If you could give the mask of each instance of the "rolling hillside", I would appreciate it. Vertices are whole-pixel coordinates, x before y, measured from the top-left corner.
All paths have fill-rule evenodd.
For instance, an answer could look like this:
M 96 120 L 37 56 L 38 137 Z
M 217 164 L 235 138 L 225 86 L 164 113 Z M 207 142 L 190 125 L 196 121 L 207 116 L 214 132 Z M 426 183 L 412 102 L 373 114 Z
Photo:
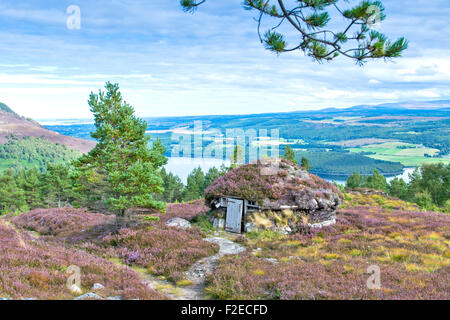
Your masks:
M 12 135 L 20 139 L 25 137 L 44 138 L 55 144 L 60 144 L 65 146 L 70 149 L 76 150 L 82 153 L 85 153 L 89 151 L 95 146 L 95 142 L 66 136 L 56 132 L 48 130 L 43 127 L 38 123 L 30 119 L 25 119 L 17 114 L 4 104 L 0 104 L 0 144 L 4 144 L 8 142 L 11 135 Z

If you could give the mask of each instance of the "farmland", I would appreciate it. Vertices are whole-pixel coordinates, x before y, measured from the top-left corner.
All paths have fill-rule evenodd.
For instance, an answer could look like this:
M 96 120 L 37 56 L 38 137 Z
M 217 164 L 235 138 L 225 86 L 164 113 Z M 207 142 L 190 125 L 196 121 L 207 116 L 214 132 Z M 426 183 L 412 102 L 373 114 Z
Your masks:
M 418 166 L 425 163 L 427 164 L 434 163 L 443 163 L 445 164 L 450 163 L 450 159 L 441 157 L 436 157 L 439 153 L 439 149 L 429 148 L 422 145 L 412 144 L 395 141 L 393 142 L 388 142 L 377 144 L 370 144 L 348 149 L 352 153 L 361 153 L 371 158 L 386 161 L 399 162 L 405 166 L 409 167 Z

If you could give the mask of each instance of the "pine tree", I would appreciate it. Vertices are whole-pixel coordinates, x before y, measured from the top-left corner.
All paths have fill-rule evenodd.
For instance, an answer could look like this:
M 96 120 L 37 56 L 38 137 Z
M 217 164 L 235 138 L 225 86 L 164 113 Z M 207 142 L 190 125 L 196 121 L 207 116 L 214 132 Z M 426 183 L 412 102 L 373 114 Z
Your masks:
M 17 185 L 15 178 L 15 173 L 13 169 L 6 169 L 0 177 L 0 213 L 13 213 L 18 212 L 25 211 L 29 209 L 26 204 L 25 192 Z
M 59 164 L 60 165 L 48 164 L 46 173 L 42 176 L 42 186 L 41 188 L 43 195 L 44 202 L 48 208 L 57 207 L 59 208 L 67 205 L 71 203 L 73 198 L 72 181 L 70 177 L 70 170 L 67 165 Z
M 375 169 L 372 176 L 368 176 L 364 184 L 365 187 L 383 191 L 387 191 L 388 187 L 386 179 L 379 171 Z
M 184 200 L 188 201 L 193 200 L 195 200 L 203 197 L 204 196 L 205 184 L 205 176 L 200 166 L 199 168 L 194 169 L 189 175 L 187 179 L 187 186 L 185 192 Z
M 285 151 L 284 158 L 296 164 L 298 164 L 298 160 L 297 162 L 296 157 L 294 150 L 291 147 L 287 145 L 285 148 Z
M 205 175 L 205 179 L 204 188 L 205 189 L 209 186 L 217 179 L 221 176 L 225 174 L 225 172 L 220 170 L 215 167 L 211 167 Z
M 161 171 L 161 176 L 164 182 L 163 186 L 164 192 L 160 195 L 156 195 L 157 198 L 169 203 L 179 202 L 183 201 L 183 196 L 185 187 L 180 178 L 171 173 L 167 173 L 164 167 Z
M 390 182 L 389 187 L 389 195 L 396 197 L 403 200 L 407 200 L 408 196 L 408 188 L 406 182 L 402 179 L 401 179 L 397 177 Z
M 410 181 L 408 185 L 408 196 L 411 198 L 415 198 L 417 194 L 422 194 L 427 191 L 431 195 L 433 203 L 438 206 L 444 206 L 447 200 L 450 199 L 450 165 L 438 164 L 428 164 L 423 166 L 419 169 L 418 167 L 410 176 Z M 426 195 L 421 198 L 426 200 Z
M 352 189 L 362 187 L 364 183 L 364 177 L 363 177 L 358 173 L 354 172 L 347 180 L 346 183 L 346 187 Z
M 106 93 L 100 90 L 99 94 L 91 93 L 89 103 L 91 111 L 94 115 L 96 131 L 91 134 L 98 142 L 95 148 L 88 154 L 81 157 L 75 164 L 77 172 L 73 176 L 79 180 L 78 184 L 87 182 L 84 186 L 77 185 L 77 190 L 84 193 L 91 191 L 92 186 L 101 187 L 96 193 L 108 206 L 112 210 L 120 216 L 124 215 L 127 209 L 134 207 L 155 208 L 161 210 L 165 209 L 165 203 L 154 199 L 152 194 L 163 192 L 163 181 L 158 170 L 167 163 L 167 159 L 164 155 L 164 147 L 159 140 L 149 149 L 149 138 L 146 134 L 147 123 L 134 115 L 134 109 L 123 100 L 118 84 L 112 84 L 108 82 L 106 86 Z
M 308 171 L 309 172 L 311 168 L 309 164 L 309 160 L 305 157 L 302 157 L 301 162 L 301 167 L 302 167 Z
M 41 180 L 42 174 L 37 168 L 33 168 L 28 170 L 23 169 L 18 172 L 16 176 L 16 180 L 18 187 L 24 191 L 27 205 L 31 208 L 36 208 L 42 206 L 41 187 Z

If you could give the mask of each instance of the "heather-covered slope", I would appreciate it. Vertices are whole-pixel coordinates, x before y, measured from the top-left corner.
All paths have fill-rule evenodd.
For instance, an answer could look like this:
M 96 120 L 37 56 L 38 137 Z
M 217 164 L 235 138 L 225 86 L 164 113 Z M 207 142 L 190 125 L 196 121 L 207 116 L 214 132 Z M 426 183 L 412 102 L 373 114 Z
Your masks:
M 267 231 L 249 234 L 246 241 L 247 253 L 223 258 L 220 262 L 215 274 L 209 277 L 208 291 L 218 299 L 409 299 L 450 299 L 450 216 L 442 213 L 422 212 L 410 204 L 376 195 L 370 196 L 350 195 L 337 215 L 337 222 L 334 226 L 321 229 L 305 228 L 302 233 L 290 236 L 286 236 Z M 377 267 L 380 271 L 381 285 L 379 289 L 369 289 L 366 283 Z
M 9 220 L 19 229 L 30 231 L 37 235 L 39 240 L 50 245 L 60 246 L 75 252 L 80 250 L 95 257 L 114 261 L 119 265 L 127 265 L 137 269 L 142 273 L 154 276 L 163 276 L 168 279 L 175 281 L 183 280 L 183 274 L 192 264 L 201 259 L 216 254 L 218 250 L 218 245 L 203 240 L 203 233 L 197 228 L 192 228 L 187 230 L 165 226 L 166 215 L 154 215 L 149 219 L 145 219 L 146 215 L 139 215 L 134 217 L 124 225 L 116 226 L 115 216 L 89 212 L 83 209 L 61 208 L 59 209 L 38 209 L 20 215 Z M 192 218 L 204 212 L 206 207 L 197 201 L 190 203 L 169 205 L 167 217 L 189 216 Z M 0 262 L 4 259 L 0 255 Z
M 422 212 L 414 205 L 379 195 L 364 195 L 356 193 L 347 195 L 343 206 L 338 212 L 335 226 L 320 229 L 305 227 L 293 235 L 285 235 L 268 230 L 237 236 L 227 235 L 247 248 L 246 252 L 222 256 L 217 266 L 207 278 L 206 293 L 218 299 L 450 299 L 450 252 L 449 248 L 450 230 L 450 216 L 440 213 Z M 143 276 L 155 279 L 159 276 L 169 279 L 174 291 L 190 285 L 184 272 L 199 260 L 217 254 L 218 246 L 203 240 L 204 234 L 194 227 L 188 230 L 166 227 L 162 215 L 159 222 L 155 214 L 149 219 L 143 218 L 117 232 L 112 217 L 69 208 L 31 211 L 12 219 L 13 224 L 5 219 L 0 219 L 0 297 L 22 298 L 31 297 L 46 299 L 70 299 L 74 296 L 65 288 L 66 268 L 73 264 L 82 267 L 82 289 L 87 292 L 94 282 L 105 284 L 107 295 L 119 295 L 126 298 L 156 299 L 164 296 L 142 285 Z M 169 218 L 183 215 L 189 219 L 203 213 L 206 208 L 199 202 L 169 205 Z M 368 289 L 367 282 L 374 267 L 380 269 L 381 283 L 380 289 Z M 135 273 L 124 265 L 134 268 Z
M 59 134 L 59 133 L 47 130 L 41 126 L 35 121 L 21 117 L 15 113 L 8 107 L 5 105 L 1 105 L 3 106 L 0 110 L 0 144 L 4 144 L 9 140 L 8 137 L 11 134 L 19 138 L 22 138 L 28 136 L 38 138 L 42 137 L 54 143 L 58 143 L 64 145 L 69 148 L 85 153 L 91 150 L 94 146 L 96 142 L 71 137 Z
M 16 228 L 2 219 L 0 219 L 0 298 L 21 299 L 25 298 L 44 299 L 70 299 L 75 297 L 66 286 L 70 274 L 66 273 L 70 265 L 78 266 L 81 270 L 81 288 L 83 292 L 90 291 L 94 283 L 101 283 L 105 288 L 101 293 L 104 297 L 113 296 L 120 296 L 125 299 L 161 299 L 165 297 L 142 283 L 137 273 L 128 268 L 119 266 L 108 260 L 87 253 L 78 249 L 65 247 L 62 243 L 41 240 L 22 230 Z

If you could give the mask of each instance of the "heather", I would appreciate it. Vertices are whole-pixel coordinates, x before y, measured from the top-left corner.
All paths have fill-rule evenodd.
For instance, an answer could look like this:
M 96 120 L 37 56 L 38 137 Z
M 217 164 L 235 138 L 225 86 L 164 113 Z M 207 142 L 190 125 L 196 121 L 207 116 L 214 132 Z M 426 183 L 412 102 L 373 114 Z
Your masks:
M 339 190 L 332 184 L 314 175 L 308 173 L 305 169 L 290 161 L 285 159 L 277 161 L 267 159 L 239 166 L 233 169 L 213 182 L 205 191 L 205 196 L 207 201 L 224 196 L 231 196 L 238 197 L 257 202 L 261 205 L 275 206 L 288 205 L 295 206 L 293 205 L 303 206 L 303 202 L 307 202 L 314 198 L 325 198 L 334 202 L 338 202 L 338 198 L 342 196 Z
M 73 248 L 69 249 L 53 242 L 48 242 L 35 238 L 28 233 L 19 230 L 1 219 L 0 224 L 0 297 L 4 297 L 16 299 L 27 298 L 50 299 L 71 299 L 75 297 L 66 287 L 66 283 L 69 276 L 66 272 L 69 266 L 75 265 L 81 268 L 81 288 L 83 292 L 88 292 L 94 283 L 102 283 L 105 287 L 101 294 L 105 297 L 110 296 L 120 296 L 126 299 L 163 299 L 162 295 L 143 284 L 137 273 L 130 269 L 115 265 L 113 262 L 89 254 L 83 251 Z
M 187 220 L 191 220 L 200 215 L 207 213 L 210 209 L 204 203 L 203 198 L 198 200 L 182 203 L 175 203 L 167 204 L 166 211 L 164 215 L 160 215 L 161 219 L 165 221 L 172 218 L 179 217 Z
M 218 248 L 215 244 L 204 241 L 201 234 L 197 229 L 189 230 L 160 226 L 162 225 L 138 230 L 128 229 L 122 229 L 116 234 L 107 236 L 97 243 L 97 248 L 91 246 L 91 250 L 98 250 L 100 246 L 106 254 L 118 257 L 125 263 L 131 266 L 137 266 L 145 268 L 151 274 L 164 276 L 169 279 L 175 281 L 183 280 L 183 272 L 187 270 L 191 265 L 202 258 L 213 255 L 218 252 Z
M 336 225 L 320 229 L 305 228 L 295 235 L 287 236 L 268 231 L 249 234 L 247 245 L 249 249 L 246 253 L 221 259 L 215 274 L 209 277 L 207 291 L 216 298 L 227 299 L 450 299 L 450 252 L 449 248 L 450 230 L 450 216 L 441 213 L 423 212 L 402 201 L 385 198 L 376 198 L 379 202 L 384 201 L 386 208 L 367 205 L 373 201 L 373 197 L 369 196 L 364 204 L 356 204 L 354 198 L 348 200 L 344 208 L 338 212 Z M 367 268 L 372 265 L 379 265 L 381 273 L 381 290 L 372 290 L 367 288 L 366 283 L 369 276 Z M 359 202 L 363 203 L 364 196 L 358 196 Z
M 231 239 L 247 247 L 246 252 L 221 257 L 214 272 L 207 276 L 206 293 L 215 299 L 450 299 L 450 215 L 420 211 L 416 205 L 377 194 L 345 194 L 345 201 L 337 214 L 337 224 L 322 229 L 300 226 L 294 235 L 284 235 L 272 230 L 256 231 L 236 237 L 228 234 Z M 116 224 L 109 216 L 71 208 L 35 210 L 11 219 L 14 224 L 0 219 L 0 297 L 22 298 L 35 297 L 42 299 L 70 299 L 74 297 L 65 287 L 68 265 L 79 265 L 82 270 L 82 290 L 87 293 L 95 282 L 106 286 L 104 296 L 121 296 L 125 299 L 158 299 L 164 297 L 141 283 L 144 278 L 150 276 L 168 279 L 173 287 L 186 282 L 186 271 L 203 258 L 215 255 L 218 251 L 218 245 L 203 240 L 205 234 L 195 226 L 204 216 L 206 208 L 200 200 L 188 203 L 168 204 L 166 214 L 133 216 L 132 222 L 125 227 Z M 372 265 L 380 266 L 381 275 L 381 290 L 367 289 L 366 283 L 369 276 L 367 268 Z M 196 222 L 193 228 L 185 229 L 164 226 L 167 220 L 178 215 Z
M 102 225 L 112 224 L 114 221 L 114 217 L 102 214 L 89 212 L 85 209 L 63 208 L 55 208 L 53 209 L 36 209 L 13 218 L 12 222 L 20 227 L 38 232 L 41 235 L 48 235 L 60 237 L 67 237 L 82 234 Z
M 201 231 L 196 228 L 188 230 L 166 227 L 165 223 L 169 218 L 176 217 L 193 218 L 209 209 L 200 200 L 188 203 L 169 205 L 167 214 L 152 215 L 151 217 L 162 217 L 159 219 L 146 219 L 147 216 L 141 215 L 134 216 L 124 223 L 130 227 L 117 226 L 113 217 L 101 214 L 89 212 L 83 209 L 64 208 L 60 209 L 38 209 L 13 218 L 12 221 L 18 226 L 47 236 L 47 241 L 63 243 L 67 247 L 80 248 L 92 254 L 101 256 L 108 259 L 117 258 L 127 265 L 145 268 L 149 273 L 156 275 L 162 275 L 172 280 L 177 281 L 183 279 L 183 271 L 199 259 L 215 254 L 218 250 L 217 246 L 203 240 Z

